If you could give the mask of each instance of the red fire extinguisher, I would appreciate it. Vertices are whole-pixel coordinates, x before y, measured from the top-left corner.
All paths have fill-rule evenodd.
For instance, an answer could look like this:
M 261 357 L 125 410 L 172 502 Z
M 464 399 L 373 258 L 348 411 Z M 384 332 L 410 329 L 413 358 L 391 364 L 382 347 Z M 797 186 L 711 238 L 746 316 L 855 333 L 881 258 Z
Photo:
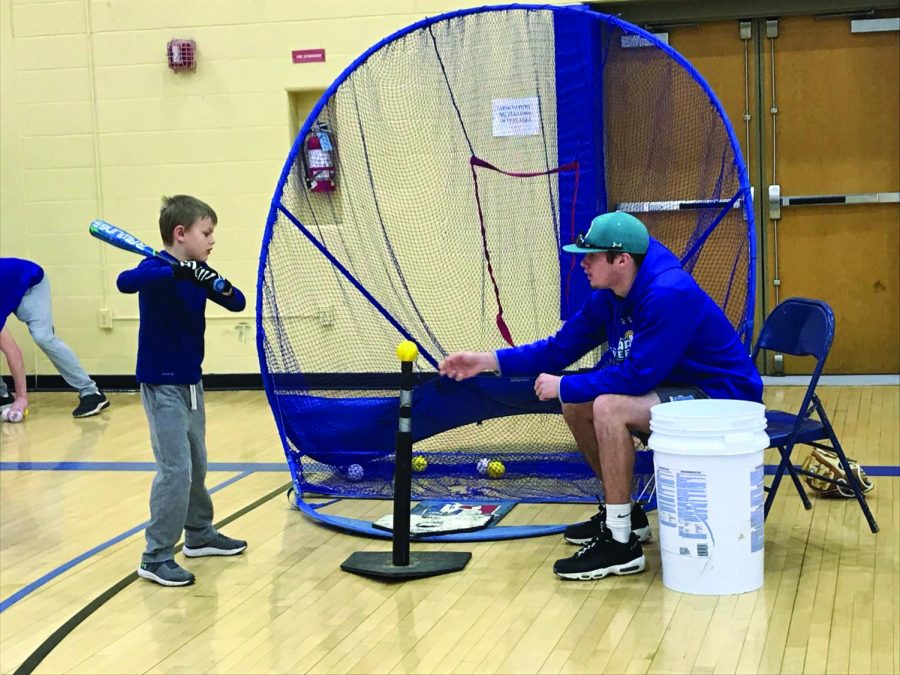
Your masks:
M 335 190 L 335 179 L 334 152 L 328 128 L 325 123 L 317 122 L 313 124 L 305 143 L 306 173 L 306 180 L 308 188 L 311 192 L 330 192 Z

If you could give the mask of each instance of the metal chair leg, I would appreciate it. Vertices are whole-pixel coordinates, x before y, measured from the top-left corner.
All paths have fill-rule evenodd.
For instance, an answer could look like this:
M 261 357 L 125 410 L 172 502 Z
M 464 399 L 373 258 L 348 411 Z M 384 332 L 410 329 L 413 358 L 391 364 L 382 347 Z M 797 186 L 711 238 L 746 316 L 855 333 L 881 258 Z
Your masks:
M 781 459 L 773 477 L 772 483 L 767 489 L 768 493 L 764 505 L 764 519 L 767 517 L 781 481 L 782 476 L 785 470 L 786 464 L 783 453 L 783 448 L 779 447 L 779 451 L 781 454 Z
M 819 402 L 817 402 L 818 413 L 828 435 L 834 451 L 838 456 L 839 460 L 847 478 L 848 484 L 852 490 L 856 499 L 862 510 L 872 533 L 877 533 L 880 529 L 869 507 L 867 500 L 855 475 L 851 469 L 846 455 L 836 436 L 824 410 Z
M 812 505 L 804 488 L 801 483 L 795 467 L 791 461 L 787 460 L 787 469 L 791 478 L 804 506 L 805 510 L 812 510 Z
M 811 510 L 812 505 L 800 481 L 795 468 L 790 460 L 790 456 L 796 444 L 792 444 L 778 447 L 781 458 L 772 482 L 768 489 L 768 493 L 764 507 L 764 517 L 768 515 L 770 509 L 784 473 L 787 471 L 801 499 L 806 510 Z

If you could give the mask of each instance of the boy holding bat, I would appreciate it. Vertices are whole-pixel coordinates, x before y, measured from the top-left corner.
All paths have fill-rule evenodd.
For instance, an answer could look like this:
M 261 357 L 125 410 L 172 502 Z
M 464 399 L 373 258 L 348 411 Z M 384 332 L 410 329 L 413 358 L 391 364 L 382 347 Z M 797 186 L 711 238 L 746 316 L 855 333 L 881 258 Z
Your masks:
M 204 399 L 200 370 L 204 354 L 205 312 L 207 298 L 234 313 L 245 309 L 245 296 L 205 263 L 215 244 L 214 231 L 218 218 L 210 206 L 191 196 L 179 195 L 164 199 L 158 223 L 165 250 L 157 257 L 145 258 L 136 268 L 120 273 L 116 284 L 122 293 L 138 293 L 140 320 L 136 374 L 149 424 L 152 447 L 158 468 L 150 493 L 150 521 L 145 533 L 146 545 L 138 575 L 165 586 L 182 586 L 194 583 L 194 575 L 175 563 L 173 548 L 185 530 L 184 554 L 188 557 L 236 555 L 246 550 L 247 542 L 230 538 L 213 529 L 213 503 L 205 485 L 207 462 Z

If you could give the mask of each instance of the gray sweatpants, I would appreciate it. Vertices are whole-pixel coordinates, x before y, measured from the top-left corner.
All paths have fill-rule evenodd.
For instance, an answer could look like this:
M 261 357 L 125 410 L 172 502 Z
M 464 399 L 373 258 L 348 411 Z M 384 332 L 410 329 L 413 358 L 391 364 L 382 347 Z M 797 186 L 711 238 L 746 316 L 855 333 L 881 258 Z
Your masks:
M 150 520 L 145 532 L 146 549 L 142 557 L 142 562 L 159 562 L 173 558 L 173 549 L 184 529 L 186 546 L 200 546 L 210 541 L 217 534 L 212 525 L 213 504 L 205 485 L 207 466 L 207 454 L 205 444 L 205 416 L 203 386 L 201 382 L 194 385 L 161 385 L 141 384 L 141 396 L 149 424 L 152 448 L 157 464 L 157 473 L 153 481 L 150 497 Z
M 33 339 L 68 384 L 78 391 L 80 396 L 98 393 L 97 385 L 89 376 L 70 347 L 55 334 L 53 323 L 50 286 L 46 274 L 43 279 L 25 293 L 14 313 L 19 320 L 26 324 Z M 8 389 L 5 383 L 0 378 L 0 395 L 8 395 Z

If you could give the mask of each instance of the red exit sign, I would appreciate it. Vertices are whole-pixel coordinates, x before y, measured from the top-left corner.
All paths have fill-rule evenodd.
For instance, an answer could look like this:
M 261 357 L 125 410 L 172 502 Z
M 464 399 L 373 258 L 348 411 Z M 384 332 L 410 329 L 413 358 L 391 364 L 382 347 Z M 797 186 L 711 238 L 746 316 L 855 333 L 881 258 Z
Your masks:
M 325 62 L 325 49 L 306 49 L 304 50 L 292 50 L 292 62 L 296 64 L 302 63 Z

